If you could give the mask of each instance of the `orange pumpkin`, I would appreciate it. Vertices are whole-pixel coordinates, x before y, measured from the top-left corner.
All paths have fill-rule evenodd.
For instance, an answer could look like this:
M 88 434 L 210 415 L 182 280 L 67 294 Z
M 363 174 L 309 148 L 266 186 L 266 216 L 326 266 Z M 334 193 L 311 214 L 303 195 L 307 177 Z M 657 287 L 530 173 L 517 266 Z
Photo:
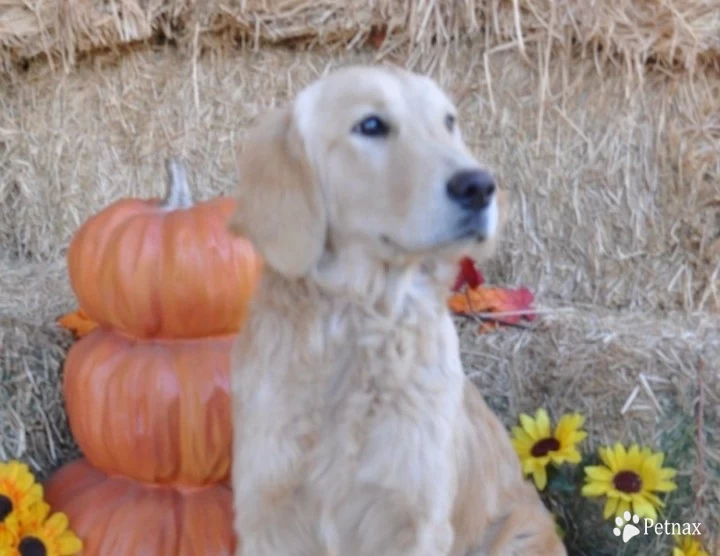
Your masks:
M 90 218 L 78 229 L 70 244 L 67 256 L 70 280 L 81 307 L 91 320 L 141 338 L 189 338 L 236 333 L 246 317 L 249 301 L 255 289 L 262 266 L 261 260 L 249 241 L 232 235 L 226 228 L 234 206 L 234 199 L 219 197 L 197 204 L 193 204 L 184 168 L 178 162 L 171 160 L 167 162 L 168 190 L 164 200 L 121 199 Z
M 69 423 L 75 439 L 88 461 L 108 474 L 121 474 L 139 481 L 166 484 L 200 485 L 223 480 L 229 475 L 232 434 L 229 382 L 229 371 L 233 336 L 196 340 L 134 340 L 100 326 L 71 346 L 64 365 L 64 394 Z
M 84 542 L 83 556 L 138 555 L 169 556 L 228 556 L 234 553 L 237 542 L 232 528 L 233 513 L 231 490 L 222 484 L 184 490 L 167 487 L 148 486 L 120 477 L 110 477 L 89 465 L 82 459 L 63 466 L 45 485 L 45 498 L 54 510 L 67 513 L 73 529 Z

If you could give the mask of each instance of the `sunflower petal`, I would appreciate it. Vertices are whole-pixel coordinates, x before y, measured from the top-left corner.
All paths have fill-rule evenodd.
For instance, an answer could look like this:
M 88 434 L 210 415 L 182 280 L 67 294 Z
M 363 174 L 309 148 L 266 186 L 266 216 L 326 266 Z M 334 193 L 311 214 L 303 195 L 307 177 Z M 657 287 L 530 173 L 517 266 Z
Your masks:
M 582 441 L 588 434 L 580 428 L 584 422 L 584 417 L 581 415 L 576 413 L 574 414 L 567 414 L 562 416 L 559 421 L 555 431 L 555 436 L 562 445 L 569 445 Z
M 658 467 L 661 468 L 662 468 L 664 461 L 665 455 L 663 452 L 659 452 L 654 455 L 657 456 Z
M 643 460 L 644 460 L 652 456 L 653 452 L 647 447 L 643 447 L 640 449 L 640 453 Z
M 581 428 L 585 423 L 585 418 L 582 414 L 578 413 L 567 414 L 568 419 L 568 423 L 572 426 L 573 429 L 577 430 Z
M 533 438 L 521 427 L 514 425 L 511 430 L 513 436 L 519 440 L 530 443 L 534 442 Z
M 572 417 L 570 414 L 566 414 L 559 419 L 555 429 L 554 437 L 562 443 L 571 435 L 574 430 L 572 422 Z
M 632 501 L 633 512 L 640 517 L 644 517 L 652 519 L 654 523 L 657 519 L 657 512 L 654 506 L 647 500 L 641 496 L 635 496 Z
M 619 500 L 618 505 L 616 511 L 616 516 L 621 516 L 623 515 L 625 511 L 630 511 L 630 502 L 628 501 L 623 500 Z
M 613 450 L 614 455 L 617 466 L 621 468 L 627 466 L 627 452 L 625 448 L 621 443 L 617 442 L 614 447 Z
M 619 500 L 617 498 L 609 497 L 606 502 L 603 512 L 604 519 L 608 519 L 613 516 L 617 509 L 618 504 Z
M 16 536 L 19 532 L 20 525 L 18 521 L 18 515 L 14 512 L 9 513 L 0 524 L 0 542 L 14 542 Z
M 661 468 L 658 474 L 661 480 L 662 479 L 670 479 L 674 478 L 677 474 L 677 470 L 676 470 L 672 468 Z
M 530 450 L 529 446 L 517 441 L 518 440 L 512 438 L 511 443 L 515 452 L 520 459 L 524 459 L 525 458 L 530 457 Z
M 48 518 L 48 519 L 45 523 L 45 527 L 50 530 L 54 533 L 58 535 L 64 531 L 66 531 L 70 522 L 67 515 L 61 512 L 56 512 Z
M 61 535 L 58 540 L 58 545 L 60 556 L 71 556 L 76 554 L 82 550 L 83 546 L 82 542 L 73 532 L 67 531 Z
M 535 420 L 538 434 L 541 438 L 547 438 L 551 436 L 551 429 L 550 420 L 548 414 L 546 410 L 540 407 L 536 412 Z
M 12 530 L 4 525 L 6 524 L 4 522 L 0 527 L 0 548 L 6 544 L 10 544 L 15 542 L 14 533 L 15 535 L 15 528 L 14 524 Z
M 608 460 L 605 447 L 601 446 L 597 450 L 598 455 L 602 463 L 609 468 L 610 464 Z
M 559 452 L 551 452 L 551 459 L 556 463 L 560 464 L 566 462 L 573 464 L 577 464 L 582 460 L 581 455 L 577 449 L 573 448 L 567 448 Z
M 584 440 L 588 436 L 587 432 L 583 431 L 578 431 L 571 433 L 568 437 L 567 444 L 576 444 Z
M 664 455 L 661 453 L 656 453 L 646 458 L 645 458 L 640 469 L 641 473 L 656 473 L 660 470 L 662 466 L 662 462 Z
M 44 494 L 42 485 L 38 484 L 34 484 L 27 492 L 25 496 L 27 501 L 28 506 L 42 500 Z
M 519 417 L 522 427 L 532 440 L 539 440 L 539 437 L 535 421 L 531 417 L 524 413 L 521 413 Z
M 547 484 L 547 473 L 545 467 L 537 467 L 533 473 L 533 479 L 537 489 L 541 491 L 544 490 Z
M 598 482 L 590 482 L 582 487 L 581 492 L 582 496 L 587 497 L 595 497 L 605 495 L 609 492 L 610 486 L 608 483 Z
M 632 499 L 632 495 L 619 490 L 617 490 L 617 495 L 619 498 L 621 500 L 629 503 Z
M 537 461 L 533 458 L 527 458 L 522 461 L 522 465 L 523 473 L 526 475 L 533 473 L 537 465 Z
M 669 492 L 673 491 L 677 489 L 677 483 L 670 481 L 662 481 L 655 485 L 653 490 L 660 492 Z
M 640 447 L 636 444 L 630 445 L 627 455 L 627 465 L 628 469 L 640 472 L 642 466 L 643 461 L 640 452 Z
M 607 468 L 603 466 L 586 466 L 584 469 L 587 476 L 592 479 L 599 481 L 607 482 L 611 482 L 613 477 L 613 473 Z
M 613 473 L 617 472 L 619 468 L 619 464 L 616 455 L 611 447 L 602 447 L 597 450 L 602 461 Z
M 534 441 L 528 436 L 526 432 L 519 427 L 513 427 L 511 442 L 516 452 L 520 457 L 529 456 Z
M 27 491 L 33 486 L 34 482 L 34 478 L 31 474 L 20 471 L 15 474 L 14 482 L 16 487 L 19 491 L 23 493 Z
M 4 470 L 4 474 L 8 479 L 14 483 L 17 482 L 19 473 L 21 472 L 22 466 L 19 462 L 8 462 Z
M 22 518 L 25 526 L 33 528 L 40 528 L 45 521 L 50 512 L 50 506 L 45 501 L 41 501 L 34 504 L 23 513 Z
M 664 507 L 664 503 L 657 496 L 650 492 L 644 492 L 643 494 L 646 499 L 654 506 L 657 508 L 661 508 Z

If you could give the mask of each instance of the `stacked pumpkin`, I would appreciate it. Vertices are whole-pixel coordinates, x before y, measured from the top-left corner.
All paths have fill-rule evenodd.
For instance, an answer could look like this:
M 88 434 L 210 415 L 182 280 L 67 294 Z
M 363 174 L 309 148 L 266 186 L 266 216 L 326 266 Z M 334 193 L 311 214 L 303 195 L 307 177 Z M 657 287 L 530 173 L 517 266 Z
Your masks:
M 72 238 L 68 253 L 68 272 L 82 312 L 100 325 L 72 346 L 64 366 L 63 390 L 71 430 L 85 457 L 61 468 L 46 485 L 47 500 L 56 510 L 66 512 L 88 555 L 212 556 L 233 554 L 232 500 L 229 486 L 232 434 L 229 370 L 233 337 L 243 324 L 262 264 L 248 241 L 231 235 L 226 228 L 235 201 L 224 196 L 194 205 L 183 166 L 173 159 L 167 163 L 169 186 L 165 200 L 122 199 L 87 220 Z

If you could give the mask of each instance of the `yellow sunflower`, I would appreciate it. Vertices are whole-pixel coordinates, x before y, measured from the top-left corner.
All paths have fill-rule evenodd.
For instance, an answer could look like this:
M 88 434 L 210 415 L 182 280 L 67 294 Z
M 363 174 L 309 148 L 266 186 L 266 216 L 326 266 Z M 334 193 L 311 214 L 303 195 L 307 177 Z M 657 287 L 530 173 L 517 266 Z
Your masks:
M 665 505 L 653 492 L 669 492 L 676 489 L 677 485 L 672 480 L 676 474 L 676 470 L 662 467 L 664 456 L 662 452 L 653 453 L 649 448 L 641 448 L 635 443 L 628 450 L 617 442 L 614 447 L 601 447 L 598 452 L 604 465 L 585 467 L 586 482 L 581 491 L 583 496 L 590 497 L 607 496 L 604 512 L 605 520 L 613 516 L 622 516 L 626 510 L 641 517 L 646 517 L 656 521 L 658 516 L 657 510 Z
M 69 521 L 65 514 L 58 512 L 50 515 L 50 506 L 44 502 L 40 502 L 20 525 L 20 530 L 16 544 L 6 548 L 0 547 L 0 556 L 73 556 L 82 550 L 82 543 L 75 533 L 68 529 Z
M 0 462 L 0 547 L 13 542 L 18 533 L 20 521 L 27 517 L 35 504 L 42 500 L 43 493 L 41 485 L 37 484 L 34 477 L 26 464 L 16 461 Z
M 526 477 L 532 474 L 535 485 L 540 490 L 544 490 L 547 483 L 547 467 L 551 462 L 556 466 L 566 463 L 578 464 L 581 460 L 581 455 L 576 445 L 588 436 L 581 428 L 584 423 L 584 417 L 577 413 L 564 415 L 560 419 L 554 432 L 551 431 L 551 424 L 547 412 L 541 408 L 536 411 L 535 420 L 523 412 L 520 416 L 520 427 L 515 425 L 512 429 L 512 443 L 521 461 L 523 473 Z
M 676 535 L 675 538 L 677 546 L 673 548 L 672 556 L 710 556 L 702 547 L 701 543 L 692 536 L 690 535 L 681 535 L 683 536 Z
M 0 553 L 5 547 L 10 547 L 15 545 L 17 541 L 17 537 L 19 529 L 19 525 L 15 513 L 11 513 L 5 517 L 2 524 L 0 524 Z M 1 499 L 0 503 L 2 503 Z M 1 507 L 0 511 L 2 511 Z

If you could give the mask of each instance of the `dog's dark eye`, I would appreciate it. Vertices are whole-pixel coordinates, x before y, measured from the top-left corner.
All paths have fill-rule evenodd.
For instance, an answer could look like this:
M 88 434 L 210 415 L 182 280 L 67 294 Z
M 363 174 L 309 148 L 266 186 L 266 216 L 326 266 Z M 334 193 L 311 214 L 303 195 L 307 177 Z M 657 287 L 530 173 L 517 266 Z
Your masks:
M 361 121 L 354 126 L 352 130 L 355 133 L 370 137 L 383 137 L 388 135 L 390 130 L 389 126 L 380 118 L 376 116 L 370 116 Z
M 456 117 L 451 114 L 447 114 L 445 118 L 445 125 L 449 132 L 453 132 L 456 122 Z

